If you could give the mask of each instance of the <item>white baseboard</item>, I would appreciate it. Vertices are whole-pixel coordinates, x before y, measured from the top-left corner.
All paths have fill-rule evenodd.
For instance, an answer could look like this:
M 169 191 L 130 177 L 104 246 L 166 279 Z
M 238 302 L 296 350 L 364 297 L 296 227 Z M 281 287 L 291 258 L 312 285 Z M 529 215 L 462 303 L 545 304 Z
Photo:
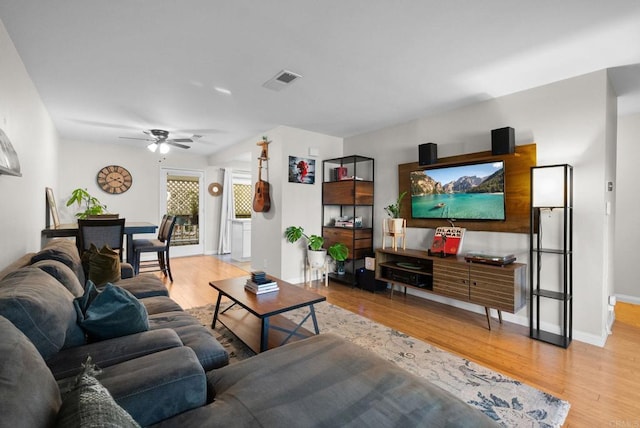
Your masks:
M 408 289 L 407 292 L 418 297 L 427 299 L 480 314 L 485 314 L 484 308 L 478 305 L 455 300 L 428 293 L 423 293 L 418 290 Z M 574 329 L 573 334 L 573 340 L 575 340 L 603 348 L 609 335 L 605 332 L 599 336 L 579 331 Z M 503 320 L 527 327 L 529 327 L 529 320 L 526 311 L 523 309 L 524 314 L 518 314 L 502 313 Z M 552 333 L 560 334 L 560 330 L 558 326 L 541 322 L 541 328 Z
M 640 297 L 630 296 L 628 295 L 616 294 L 616 299 L 621 302 L 629 303 L 634 304 L 639 304 L 640 306 Z

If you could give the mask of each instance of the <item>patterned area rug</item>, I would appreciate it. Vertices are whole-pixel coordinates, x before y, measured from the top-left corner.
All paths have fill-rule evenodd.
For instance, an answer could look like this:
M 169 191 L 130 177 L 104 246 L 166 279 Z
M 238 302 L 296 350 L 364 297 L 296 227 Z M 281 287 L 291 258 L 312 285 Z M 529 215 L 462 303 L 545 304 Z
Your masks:
M 562 425 L 568 413 L 570 404 L 565 401 L 426 343 L 410 336 L 328 303 L 324 302 L 314 306 L 321 332 L 332 332 L 375 353 L 409 371 L 426 379 L 457 396 L 470 405 L 476 407 L 505 427 L 557 427 Z M 218 322 L 214 334 L 230 354 L 231 363 L 253 356 L 253 352 L 223 326 Z M 191 309 L 188 311 L 198 318 L 205 326 L 211 326 L 214 304 Z M 300 309 L 284 314 L 293 321 L 300 322 L 309 311 Z M 309 330 L 313 329 L 310 319 L 303 325 Z

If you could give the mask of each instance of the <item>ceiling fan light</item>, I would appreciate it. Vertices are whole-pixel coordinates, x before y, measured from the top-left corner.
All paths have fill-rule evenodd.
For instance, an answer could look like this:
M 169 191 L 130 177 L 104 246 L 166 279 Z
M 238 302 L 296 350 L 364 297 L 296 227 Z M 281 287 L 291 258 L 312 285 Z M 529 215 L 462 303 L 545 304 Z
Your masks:
M 151 152 L 155 152 L 157 150 L 158 146 L 159 145 L 154 142 L 152 143 L 150 143 L 147 147 Z
M 159 146 L 159 150 L 161 154 L 165 154 L 169 152 L 170 148 L 170 146 L 166 143 L 161 143 Z

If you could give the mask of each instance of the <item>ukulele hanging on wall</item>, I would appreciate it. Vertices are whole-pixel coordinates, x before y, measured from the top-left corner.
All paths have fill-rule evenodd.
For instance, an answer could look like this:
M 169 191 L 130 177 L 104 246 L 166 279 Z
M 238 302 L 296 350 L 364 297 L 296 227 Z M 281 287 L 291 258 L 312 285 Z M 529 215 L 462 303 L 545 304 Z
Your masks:
M 268 182 L 263 180 L 261 174 L 263 167 L 263 161 L 268 161 L 268 145 L 270 142 L 265 135 L 262 140 L 256 144 L 262 147 L 262 151 L 259 158 L 258 171 L 259 176 L 255 186 L 255 192 L 253 202 L 253 210 L 256 212 L 268 212 L 270 208 L 270 195 L 269 197 L 270 186 Z

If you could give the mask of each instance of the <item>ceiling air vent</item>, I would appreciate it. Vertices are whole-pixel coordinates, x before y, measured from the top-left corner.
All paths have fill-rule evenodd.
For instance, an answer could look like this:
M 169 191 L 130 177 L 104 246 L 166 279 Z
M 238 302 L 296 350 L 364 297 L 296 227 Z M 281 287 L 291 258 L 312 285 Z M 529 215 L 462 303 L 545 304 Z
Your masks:
M 267 81 L 261 86 L 272 90 L 279 91 L 283 89 L 295 81 L 302 76 L 296 73 L 287 70 L 283 70 L 278 72 L 274 77 Z

